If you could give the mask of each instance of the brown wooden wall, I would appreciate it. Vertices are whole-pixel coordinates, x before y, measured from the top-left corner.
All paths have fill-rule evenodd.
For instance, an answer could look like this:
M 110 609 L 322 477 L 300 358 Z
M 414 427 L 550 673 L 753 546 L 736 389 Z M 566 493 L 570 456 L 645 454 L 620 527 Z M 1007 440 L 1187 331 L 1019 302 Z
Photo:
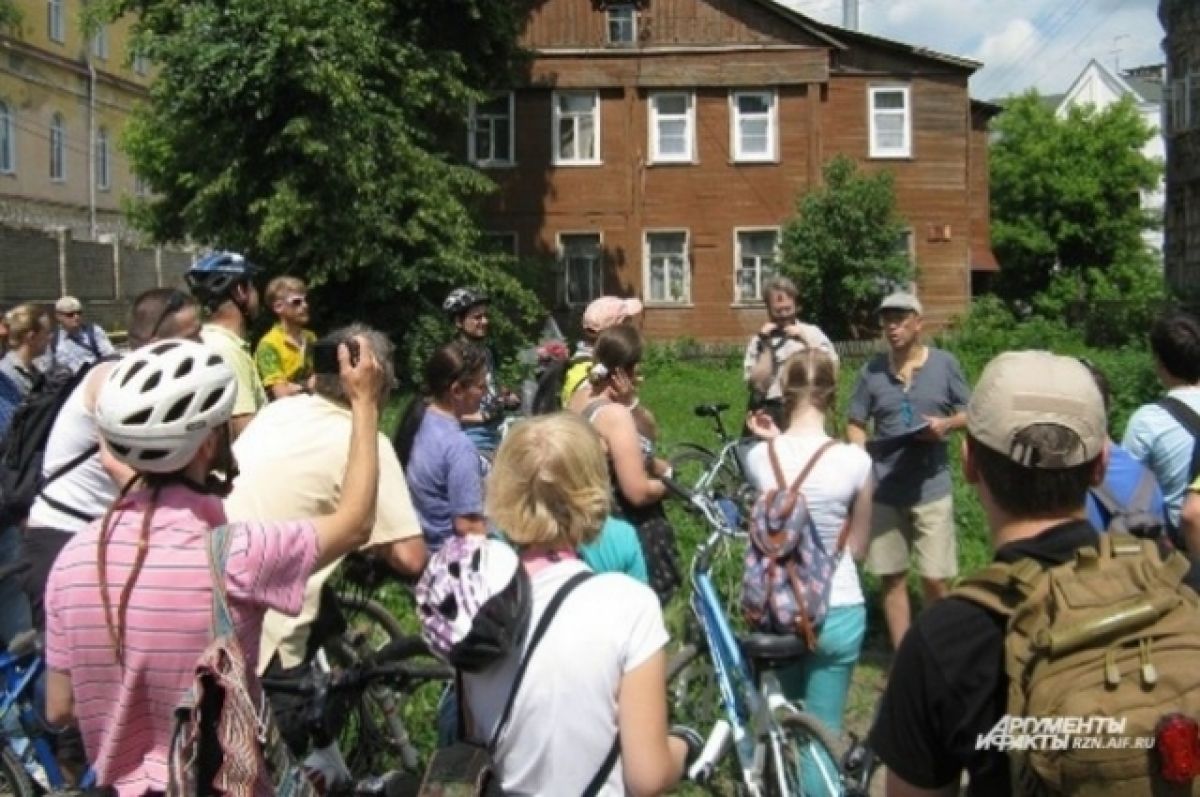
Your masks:
M 641 46 L 674 46 L 720 43 L 738 44 L 818 43 L 817 37 L 751 0 L 654 0 L 638 12 L 638 38 Z M 552 0 L 539 5 L 532 14 L 521 39 L 522 45 L 535 49 L 607 47 L 607 16 L 589 0 Z
M 734 300 L 735 228 L 782 227 L 793 214 L 797 195 L 819 183 L 821 165 L 837 154 L 849 155 L 870 171 L 885 169 L 894 173 L 899 211 L 913 231 L 920 292 L 933 328 L 966 310 L 970 295 L 969 255 L 972 237 L 986 236 L 987 212 L 985 140 L 977 135 L 972 149 L 972 120 L 967 88 L 968 71 L 891 51 L 873 56 L 839 56 L 849 67 L 830 73 L 833 51 L 803 29 L 766 12 L 753 0 L 652 0 L 649 20 L 694 18 L 699 29 L 708 29 L 705 20 L 722 18 L 722 47 L 709 52 L 651 54 L 633 49 L 623 53 L 544 52 L 534 63 L 527 85 L 516 94 L 516 166 L 488 171 L 499 187 L 485 214 L 492 230 L 517 232 L 521 256 L 544 258 L 551 269 L 560 233 L 600 232 L 606 259 L 606 291 L 645 297 L 642 267 L 645 230 L 687 230 L 691 268 L 691 304 L 684 306 L 648 306 L 644 330 L 654 338 L 686 336 L 712 341 L 743 339 L 763 323 L 762 306 L 736 306 Z M 597 88 L 601 99 L 601 165 L 551 167 L 551 88 Z M 667 85 L 695 91 L 696 156 L 692 164 L 648 164 L 648 92 Z M 780 160 L 772 163 L 733 163 L 730 155 L 730 87 L 776 89 Z M 909 84 L 913 106 L 913 156 L 906 159 L 870 160 L 868 150 L 868 86 Z M 604 15 L 587 0 L 551 0 L 541 6 L 526 32 L 526 44 L 543 47 L 594 46 L 604 41 Z M 741 52 L 723 46 L 769 35 L 793 45 Z M 886 65 L 892 73 L 873 73 Z

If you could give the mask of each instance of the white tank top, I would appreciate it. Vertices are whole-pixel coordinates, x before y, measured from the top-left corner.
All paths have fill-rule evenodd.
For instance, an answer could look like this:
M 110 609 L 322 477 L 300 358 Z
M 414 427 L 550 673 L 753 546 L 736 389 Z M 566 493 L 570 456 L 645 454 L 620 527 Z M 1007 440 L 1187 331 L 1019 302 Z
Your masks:
M 86 409 L 85 396 L 89 384 L 97 375 L 93 372 L 79 384 L 66 401 L 54 422 L 44 456 L 42 475 L 46 477 L 90 447 L 98 444 L 98 430 L 94 416 Z M 50 499 L 92 517 L 101 517 L 117 496 L 119 489 L 102 465 L 98 452 L 46 486 L 44 492 Z M 56 508 L 39 495 L 31 507 L 28 524 L 29 528 L 42 527 L 73 533 L 86 527 L 89 522 Z

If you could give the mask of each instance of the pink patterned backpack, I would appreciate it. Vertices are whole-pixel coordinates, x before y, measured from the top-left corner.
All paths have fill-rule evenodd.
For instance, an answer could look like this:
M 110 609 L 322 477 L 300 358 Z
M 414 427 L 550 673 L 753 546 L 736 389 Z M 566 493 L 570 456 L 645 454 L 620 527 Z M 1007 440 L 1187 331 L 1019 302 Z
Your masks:
M 761 493 L 752 511 L 749 528 L 751 543 L 746 552 L 741 601 L 743 612 L 749 625 L 756 631 L 803 636 L 809 649 L 815 649 L 817 632 L 827 613 L 833 576 L 846 543 L 848 523 L 843 526 L 835 551 L 828 551 L 820 538 L 800 488 L 819 460 L 837 442 L 829 439 L 811 458 L 790 487 L 786 483 L 773 441 L 767 445 L 778 485 Z

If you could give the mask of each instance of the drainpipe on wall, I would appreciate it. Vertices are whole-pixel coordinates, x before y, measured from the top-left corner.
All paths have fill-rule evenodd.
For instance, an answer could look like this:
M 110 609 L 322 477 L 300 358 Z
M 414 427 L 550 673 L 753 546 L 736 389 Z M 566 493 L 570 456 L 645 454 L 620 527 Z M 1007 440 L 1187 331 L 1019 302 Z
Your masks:
M 88 202 L 90 239 L 96 240 L 97 234 L 96 183 L 96 122 L 95 118 L 97 73 L 90 52 L 91 42 L 85 42 L 85 60 L 88 71 L 88 184 L 89 198 Z

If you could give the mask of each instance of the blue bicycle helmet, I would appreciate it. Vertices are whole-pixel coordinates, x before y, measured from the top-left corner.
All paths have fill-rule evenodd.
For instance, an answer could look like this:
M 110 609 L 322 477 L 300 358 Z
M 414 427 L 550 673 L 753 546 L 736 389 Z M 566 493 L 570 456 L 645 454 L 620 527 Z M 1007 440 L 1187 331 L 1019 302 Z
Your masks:
M 186 280 L 193 294 L 201 301 L 209 306 L 217 304 L 226 299 L 234 287 L 253 278 L 259 271 L 258 267 L 249 261 L 241 254 L 229 251 L 215 251 L 201 258 L 193 264 L 186 274 Z

